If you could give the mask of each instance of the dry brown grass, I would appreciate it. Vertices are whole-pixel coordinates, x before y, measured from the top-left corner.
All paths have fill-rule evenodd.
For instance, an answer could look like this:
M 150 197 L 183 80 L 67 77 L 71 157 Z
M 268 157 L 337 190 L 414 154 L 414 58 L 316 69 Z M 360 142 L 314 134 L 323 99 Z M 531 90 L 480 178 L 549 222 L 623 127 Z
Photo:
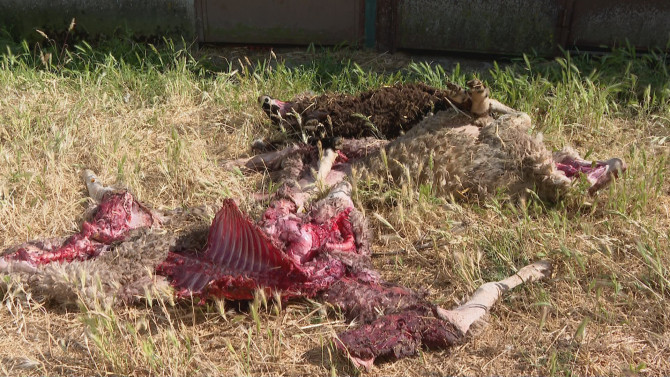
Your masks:
M 611 114 L 598 121 L 586 116 L 546 132 L 546 142 L 555 147 L 567 143 L 598 158 L 623 157 L 629 165 L 628 176 L 594 199 L 578 195 L 561 205 L 545 208 L 535 201 L 520 209 L 496 198 L 478 203 L 456 203 L 430 196 L 430 189 L 358 182 L 355 200 L 371 221 L 376 240 L 374 263 L 385 279 L 416 288 L 427 288 L 433 301 L 447 307 L 454 306 L 482 282 L 502 277 L 530 261 L 549 257 L 556 265 L 554 279 L 512 291 L 491 313 L 488 324 L 463 345 L 449 351 L 426 351 L 413 358 L 379 364 L 368 375 L 526 375 L 664 374 L 670 371 L 670 283 L 668 238 L 670 226 L 670 185 L 664 180 L 669 148 L 657 139 L 668 134 L 668 116 Z M 130 76 L 111 72 L 98 83 L 41 71 L 4 70 L 0 72 L 0 196 L 0 250 L 25 240 L 69 234 L 77 229 L 87 200 L 77 174 L 83 166 L 94 169 L 105 181 L 124 184 L 149 206 L 160 208 L 219 204 L 226 195 L 241 199 L 244 209 L 256 214 L 260 207 L 249 199 L 264 177 L 257 175 L 245 177 L 220 169 L 220 162 L 246 154 L 250 140 L 269 131 L 255 100 L 262 91 L 290 95 L 307 89 L 304 81 L 287 88 L 288 76 L 257 81 L 224 74 L 202 77 L 175 72 Z M 338 375 L 359 373 L 333 349 L 332 335 L 349 325 L 318 302 L 298 301 L 281 308 L 275 305 L 224 303 L 195 304 L 154 301 L 152 305 L 115 308 L 102 306 L 65 308 L 41 301 L 13 282 L 5 291 L 0 317 L 0 374 L 263 375 Z M 540 129 L 549 116 L 538 112 L 532 114 Z M 361 63 L 380 62 L 369 54 L 363 54 Z

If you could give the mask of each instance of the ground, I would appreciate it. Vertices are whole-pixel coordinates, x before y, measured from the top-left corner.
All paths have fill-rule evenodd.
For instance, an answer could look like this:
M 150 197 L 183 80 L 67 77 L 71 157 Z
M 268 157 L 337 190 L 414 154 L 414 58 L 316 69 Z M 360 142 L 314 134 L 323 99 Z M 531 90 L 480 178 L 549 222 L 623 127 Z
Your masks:
M 387 181 L 355 182 L 354 202 L 369 217 L 375 237 L 373 262 L 384 278 L 413 288 L 426 288 L 435 304 L 454 307 L 483 282 L 501 278 L 530 262 L 547 257 L 556 265 L 553 279 L 518 289 L 505 296 L 466 344 L 448 351 L 425 351 L 416 357 L 381 363 L 364 375 L 423 374 L 474 375 L 546 375 L 663 374 L 670 370 L 670 253 L 670 185 L 667 178 L 670 117 L 670 78 L 667 53 L 641 54 L 627 48 L 599 56 L 567 54 L 553 61 L 529 57 L 501 64 L 481 61 L 457 66 L 458 56 L 440 60 L 419 56 L 381 54 L 340 48 L 278 51 L 216 48 L 180 49 L 170 43 L 159 47 L 118 42 L 92 47 L 84 43 L 69 47 L 48 40 L 38 46 L 13 45 L 0 58 L 0 250 L 30 239 L 67 235 L 77 230 L 88 202 L 78 175 L 81 168 L 93 168 L 105 181 L 129 187 L 140 200 L 155 208 L 206 206 L 211 216 L 225 197 L 239 198 L 243 210 L 257 215 L 264 205 L 253 201 L 251 193 L 274 188 L 263 174 L 242 175 L 222 168 L 224 161 L 248 155 L 252 139 L 275 132 L 255 101 L 263 93 L 286 99 L 307 91 L 354 92 L 404 80 L 421 81 L 441 87 L 449 80 L 462 84 L 474 74 L 486 81 L 501 102 L 529 113 L 548 146 L 557 149 L 569 143 L 589 159 L 623 158 L 629 166 L 626 176 L 593 198 L 579 192 L 559 204 L 506 202 L 502 195 L 485 200 L 465 202 L 433 196 L 430 186 L 398 187 Z M 315 301 L 295 301 L 282 306 L 258 300 L 254 303 L 212 302 L 205 305 L 156 299 L 142 305 L 109 308 L 102 305 L 60 306 L 29 296 L 19 283 L 0 289 L 0 374 L 75 374 L 278 375 L 359 373 L 333 348 L 332 335 L 348 326 L 339 315 Z

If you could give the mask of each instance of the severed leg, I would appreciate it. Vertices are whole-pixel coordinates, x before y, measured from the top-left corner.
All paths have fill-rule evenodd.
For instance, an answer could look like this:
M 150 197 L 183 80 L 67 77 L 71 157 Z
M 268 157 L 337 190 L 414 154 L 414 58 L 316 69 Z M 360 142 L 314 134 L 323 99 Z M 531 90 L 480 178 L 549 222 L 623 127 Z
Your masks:
M 335 345 L 344 352 L 355 366 L 370 369 L 377 358 L 382 357 L 398 358 L 415 355 L 421 347 L 444 349 L 461 343 L 470 326 L 484 315 L 505 292 L 523 283 L 536 281 L 549 276 L 551 272 L 551 264 L 546 261 L 540 261 L 520 269 L 516 274 L 498 282 L 487 283 L 478 288 L 469 301 L 454 310 L 446 310 L 432 305 L 422 297 L 407 289 L 388 283 L 366 283 L 359 280 L 340 282 L 324 294 L 326 301 L 340 307 L 347 313 L 355 316 L 364 322 L 363 326 L 339 334 Z M 375 312 L 384 314 L 375 318 Z
M 55 262 L 70 262 L 76 260 L 85 260 L 98 255 L 109 245 L 117 242 L 124 241 L 132 230 L 156 225 L 160 222 L 156 214 L 140 203 L 128 192 L 124 190 L 117 190 L 103 185 L 92 171 L 86 170 L 82 175 L 91 197 L 99 203 L 92 219 L 83 223 L 80 232 L 71 236 L 64 241 L 31 241 L 14 249 L 0 259 L 0 272 L 13 271 L 34 272 L 37 266 Z
M 467 85 L 470 89 L 469 92 L 472 102 L 471 112 L 478 117 L 487 116 L 491 113 L 495 113 L 508 114 L 517 113 L 518 111 L 504 105 L 498 101 L 489 97 L 490 92 L 488 88 L 486 88 L 482 82 L 476 79 L 468 81 Z
M 501 281 L 485 283 L 475 291 L 471 298 L 464 304 L 453 310 L 446 310 L 438 308 L 437 313 L 440 318 L 450 322 L 464 334 L 468 331 L 472 323 L 482 318 L 493 306 L 498 299 L 506 292 L 524 283 L 537 281 L 550 276 L 552 269 L 551 264 L 547 261 L 540 261 L 524 267 L 515 274 Z

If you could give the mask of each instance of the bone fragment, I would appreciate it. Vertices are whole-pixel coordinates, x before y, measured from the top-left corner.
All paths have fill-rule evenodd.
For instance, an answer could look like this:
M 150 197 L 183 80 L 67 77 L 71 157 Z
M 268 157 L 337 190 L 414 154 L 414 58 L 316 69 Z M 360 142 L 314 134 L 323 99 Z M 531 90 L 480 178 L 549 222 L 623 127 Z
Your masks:
M 326 178 L 332 169 L 334 163 L 337 157 L 337 153 L 332 149 L 329 148 L 324 151 L 324 154 L 319 163 L 317 175 L 315 180 L 318 185 L 324 185 Z
M 82 172 L 82 178 L 86 184 L 90 197 L 99 202 L 103 199 L 104 195 L 110 192 L 114 192 L 116 190 L 111 187 L 105 186 L 101 183 L 96 175 L 92 170 L 87 169 Z
M 518 111 L 505 105 L 498 101 L 494 99 L 488 98 L 488 101 L 489 111 L 493 113 L 510 114 L 514 114 L 518 113 Z
M 496 282 L 489 282 L 484 284 L 477 289 L 469 300 L 464 304 L 453 310 L 445 310 L 438 307 L 438 314 L 441 318 L 450 322 L 455 325 L 464 335 L 473 323 L 482 318 L 501 296 L 506 292 L 524 283 L 537 281 L 550 276 L 552 267 L 549 261 L 540 261 L 524 267 L 515 274 L 503 280 Z

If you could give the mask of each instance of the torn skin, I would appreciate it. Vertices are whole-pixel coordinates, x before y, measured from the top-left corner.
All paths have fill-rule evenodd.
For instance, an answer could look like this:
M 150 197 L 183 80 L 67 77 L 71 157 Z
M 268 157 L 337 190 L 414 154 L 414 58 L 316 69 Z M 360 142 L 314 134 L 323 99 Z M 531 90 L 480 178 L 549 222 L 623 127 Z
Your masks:
M 439 319 L 427 306 L 422 306 L 415 309 L 409 309 L 396 314 L 385 315 L 371 323 L 349 331 L 339 334 L 335 341 L 336 347 L 346 354 L 355 366 L 370 370 L 377 358 L 393 358 L 398 359 L 416 354 L 423 347 L 430 349 L 446 349 L 462 343 L 464 336 L 452 323 Z
M 426 300 L 424 294 L 381 280 L 368 261 L 364 219 L 354 211 L 351 199 L 351 185 L 341 181 L 329 191 L 329 195 L 313 204 L 308 214 L 297 214 L 297 206 L 285 197 L 277 196 L 259 224 L 254 224 L 238 209 L 233 200 L 227 199 L 211 225 L 206 248 L 201 254 L 194 251 L 170 254 L 157 268 L 157 272 L 168 277 L 176 289 L 178 297 L 195 296 L 203 300 L 212 297 L 223 297 L 231 299 L 251 299 L 257 289 L 263 289 L 266 294 L 279 293 L 285 298 L 318 296 L 323 300 L 341 308 L 348 318 L 362 322 L 361 327 L 342 333 L 336 342 L 338 348 L 344 351 L 356 366 L 370 367 L 377 357 L 403 357 L 416 354 L 421 347 L 434 348 L 450 347 L 460 341 L 470 323 L 479 318 L 479 311 L 475 316 L 449 315 L 449 311 L 438 308 Z M 153 217 L 127 193 L 105 195 L 93 221 L 101 231 L 92 233 L 83 229 L 81 234 L 104 241 L 122 240 L 130 227 L 151 226 Z M 60 258 L 41 258 L 37 255 L 31 256 L 35 263 L 76 260 L 62 254 Z M 484 304 L 472 304 L 484 313 L 499 296 L 486 294 Z M 300 185 L 288 185 L 280 194 L 302 189 Z M 94 256 L 81 251 L 78 255 L 85 259 Z M 328 169 L 318 169 L 325 175 Z M 96 228 L 87 224 L 86 229 Z
M 588 192 L 592 195 L 596 192 L 610 183 L 613 179 L 617 179 L 621 174 L 627 170 L 627 166 L 623 160 L 617 158 L 613 158 L 605 161 L 589 161 L 577 158 L 564 157 L 566 158 L 555 162 L 556 169 L 564 173 L 567 178 L 573 181 L 579 178 L 580 176 L 584 176 L 590 185 Z
M 127 191 L 105 193 L 92 220 L 83 223 L 80 232 L 71 236 L 60 246 L 43 243 L 29 243 L 19 248 L 12 254 L 5 256 L 6 262 L 25 262 L 34 267 L 54 262 L 62 263 L 85 260 L 97 256 L 104 248 L 113 243 L 124 241 L 131 230 L 151 226 L 157 222 L 150 210 L 141 204 Z

